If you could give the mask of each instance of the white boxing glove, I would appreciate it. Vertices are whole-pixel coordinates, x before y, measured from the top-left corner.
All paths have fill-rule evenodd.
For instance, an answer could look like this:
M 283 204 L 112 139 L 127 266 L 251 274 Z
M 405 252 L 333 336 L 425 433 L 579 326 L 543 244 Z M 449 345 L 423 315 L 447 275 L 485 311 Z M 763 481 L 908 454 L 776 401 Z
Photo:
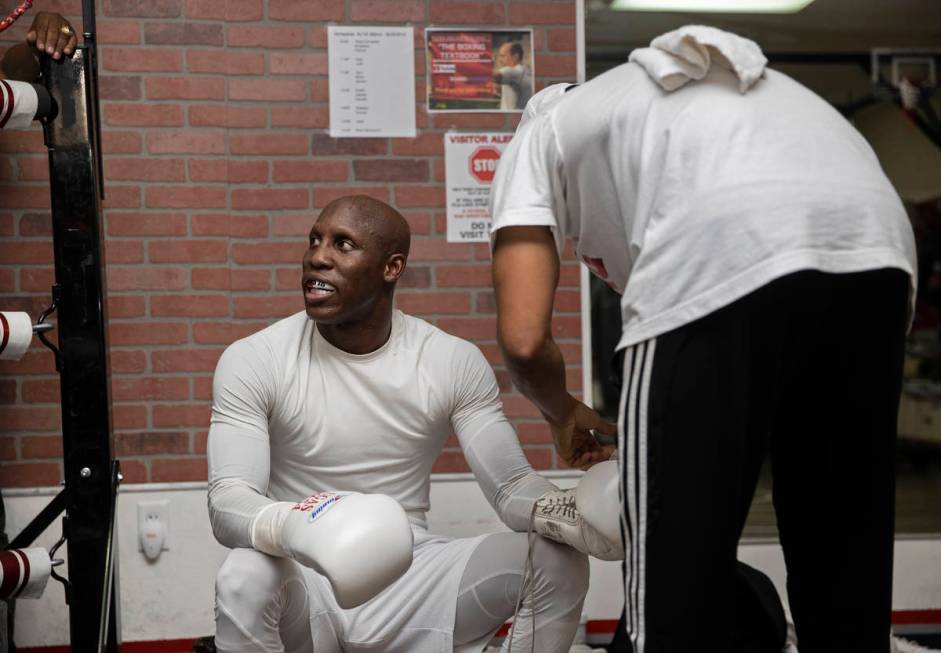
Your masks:
M 576 488 L 565 490 L 556 490 L 548 492 L 537 500 L 534 507 L 534 530 L 541 535 L 558 542 L 569 545 L 582 552 L 602 560 L 624 560 L 625 550 L 619 540 L 613 541 L 608 539 L 583 519 L 576 506 Z
M 252 525 L 252 544 L 255 549 L 274 556 L 289 557 L 325 576 L 331 584 L 338 604 L 345 609 L 358 606 L 373 598 L 405 573 L 412 563 L 413 533 L 405 512 L 399 503 L 386 495 L 349 492 L 320 492 L 299 503 L 277 502 L 265 507 L 255 518 Z
M 576 508 L 586 522 L 592 526 L 607 539 L 616 543 L 622 543 L 620 520 L 621 508 L 619 496 L 619 478 L 617 462 L 613 459 L 595 465 L 588 470 L 580 481 L 576 489 Z

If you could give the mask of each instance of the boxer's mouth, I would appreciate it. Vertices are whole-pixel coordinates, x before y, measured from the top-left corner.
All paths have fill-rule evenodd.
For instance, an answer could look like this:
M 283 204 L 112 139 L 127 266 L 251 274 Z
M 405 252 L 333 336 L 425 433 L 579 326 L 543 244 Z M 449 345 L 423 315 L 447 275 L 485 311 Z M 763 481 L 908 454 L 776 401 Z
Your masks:
M 325 281 L 318 279 L 306 279 L 303 285 L 305 300 L 308 302 L 319 302 L 329 297 L 336 292 L 336 287 Z

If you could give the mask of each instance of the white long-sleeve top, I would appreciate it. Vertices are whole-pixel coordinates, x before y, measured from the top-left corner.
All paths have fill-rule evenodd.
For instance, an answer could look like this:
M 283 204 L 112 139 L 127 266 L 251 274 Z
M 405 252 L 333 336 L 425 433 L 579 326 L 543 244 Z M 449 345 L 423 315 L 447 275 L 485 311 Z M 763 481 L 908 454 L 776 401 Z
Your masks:
M 30 83 L 11 80 L 0 79 L 0 129 L 23 130 L 31 126 L 38 109 L 38 97 L 36 91 Z
M 526 530 L 533 501 L 555 487 L 532 470 L 503 412 L 495 376 L 479 349 L 421 320 L 395 311 L 389 340 L 380 349 L 365 355 L 349 354 L 327 343 L 303 311 L 229 346 L 219 361 L 214 378 L 212 418 L 208 444 L 210 520 L 217 540 L 227 547 L 251 547 L 251 520 L 271 501 L 300 501 L 316 491 L 339 490 L 386 494 L 400 502 L 414 525 L 425 527 L 432 467 L 452 429 L 488 501 L 511 530 Z

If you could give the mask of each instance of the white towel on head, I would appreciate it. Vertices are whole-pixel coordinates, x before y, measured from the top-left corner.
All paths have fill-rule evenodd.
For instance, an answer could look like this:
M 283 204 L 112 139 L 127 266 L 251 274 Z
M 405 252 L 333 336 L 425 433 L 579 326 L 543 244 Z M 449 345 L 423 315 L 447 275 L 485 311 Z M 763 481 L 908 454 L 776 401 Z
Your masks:
M 713 62 L 734 72 L 739 80 L 739 89 L 743 94 L 762 77 L 767 61 L 758 45 L 753 41 L 729 32 L 706 26 L 688 25 L 655 38 L 648 48 L 635 49 L 631 54 L 629 60 L 642 66 L 653 79 L 665 90 L 672 91 L 692 80 L 702 79 L 708 72 Z
M 650 47 L 636 49 L 630 53 L 629 61 L 636 63 L 643 67 L 650 77 L 666 91 L 674 91 L 693 79 L 700 79 L 706 74 L 703 70 L 695 65 L 667 52 Z

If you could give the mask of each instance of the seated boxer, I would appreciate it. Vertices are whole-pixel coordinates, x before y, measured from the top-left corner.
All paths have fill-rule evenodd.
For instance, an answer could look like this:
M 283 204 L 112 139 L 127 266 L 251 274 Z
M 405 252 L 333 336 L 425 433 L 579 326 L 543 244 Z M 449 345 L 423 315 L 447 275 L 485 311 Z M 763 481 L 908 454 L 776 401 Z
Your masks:
M 512 617 L 522 594 L 522 607 L 504 651 L 568 652 L 588 587 L 587 553 L 611 560 L 623 556 L 624 544 L 609 541 L 581 519 L 575 505 L 575 490 L 561 491 L 533 471 L 502 411 L 496 379 L 477 347 L 392 308 L 394 289 L 406 266 L 410 240 L 408 224 L 394 208 L 363 195 L 338 199 L 323 209 L 312 228 L 300 278 L 306 309 L 228 347 L 215 372 L 209 445 L 209 509 L 214 535 L 231 550 L 218 574 L 216 588 L 216 645 L 219 651 L 374 651 L 409 653 L 482 650 L 500 626 Z M 431 467 L 453 429 L 485 496 L 511 531 L 457 539 L 429 533 L 426 525 Z M 531 526 L 555 541 L 525 533 Z M 525 574 L 531 545 L 531 574 Z

